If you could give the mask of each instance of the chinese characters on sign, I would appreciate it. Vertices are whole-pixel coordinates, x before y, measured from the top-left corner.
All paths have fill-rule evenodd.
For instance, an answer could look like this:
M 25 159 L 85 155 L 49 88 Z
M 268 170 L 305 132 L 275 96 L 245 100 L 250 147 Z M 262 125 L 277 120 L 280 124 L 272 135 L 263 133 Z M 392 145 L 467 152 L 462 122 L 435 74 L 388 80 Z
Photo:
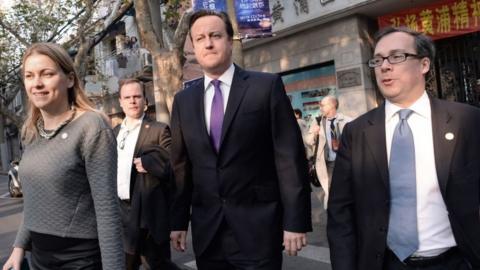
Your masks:
M 235 10 L 240 38 L 250 38 L 272 36 L 272 24 L 268 0 L 235 0 Z M 194 10 L 206 9 L 213 10 L 223 11 L 227 12 L 226 0 L 192 0 Z
M 439 39 L 479 31 L 480 29 L 480 0 L 444 0 L 431 5 L 410 9 L 400 12 L 383 16 L 378 18 L 379 27 L 393 26 L 397 27 L 401 26 L 405 26 L 413 30 L 422 32 L 432 37 L 432 39 Z
M 268 0 L 235 0 L 235 7 L 236 15 L 238 26 L 238 30 L 242 38 L 251 38 L 258 37 L 271 36 L 272 32 L 272 25 L 269 4 Z
M 227 11 L 226 4 L 226 0 L 192 0 L 192 2 L 194 10 L 206 9 L 213 10 L 224 11 L 226 12 Z

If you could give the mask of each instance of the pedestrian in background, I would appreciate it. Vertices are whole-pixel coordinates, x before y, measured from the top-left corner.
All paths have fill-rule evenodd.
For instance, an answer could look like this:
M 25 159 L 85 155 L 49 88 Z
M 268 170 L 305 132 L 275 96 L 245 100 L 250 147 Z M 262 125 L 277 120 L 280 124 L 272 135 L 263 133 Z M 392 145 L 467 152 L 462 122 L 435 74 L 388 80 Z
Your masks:
M 311 151 L 312 151 L 310 147 L 311 146 L 306 143 L 306 138 L 309 130 L 307 122 L 303 119 L 303 114 L 301 110 L 299 109 L 294 109 L 294 114 L 301 132 L 302 138 L 302 140 L 304 143 L 306 155 L 307 157 L 311 156 Z
M 117 270 L 125 267 L 121 238 L 121 227 L 118 203 L 116 196 L 116 147 L 114 134 L 105 117 L 93 109 L 81 86 L 68 53 L 61 46 L 50 43 L 37 43 L 28 48 L 23 57 L 22 66 L 22 75 L 28 98 L 29 107 L 28 115 L 22 130 L 22 137 L 25 147 L 19 170 L 24 196 L 24 206 L 23 221 L 16 237 L 13 251 L 2 270 L 14 269 L 19 270 L 26 249 L 31 251 L 31 267 L 36 270 L 61 269 Z
M 332 95 L 327 95 L 320 102 L 321 115 L 313 119 L 305 139 L 306 143 L 312 151 L 312 156 L 315 157 L 315 167 L 323 192 L 320 190 L 314 190 L 317 197 L 323 204 L 324 209 L 327 209 L 331 181 L 336 155 L 344 126 L 352 120 L 349 117 L 337 112 L 339 105 L 338 99 Z M 314 152 L 316 148 L 316 153 Z

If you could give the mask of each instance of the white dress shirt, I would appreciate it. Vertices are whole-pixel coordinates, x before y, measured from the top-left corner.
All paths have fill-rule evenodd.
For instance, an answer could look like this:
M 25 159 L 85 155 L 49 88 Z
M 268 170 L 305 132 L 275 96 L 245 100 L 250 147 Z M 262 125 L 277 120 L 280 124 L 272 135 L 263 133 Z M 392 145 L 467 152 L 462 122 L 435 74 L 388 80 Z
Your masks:
M 425 91 L 424 94 L 413 104 L 408 108 L 414 111 L 407 121 L 412 131 L 414 140 L 415 150 L 416 181 L 417 201 L 417 216 L 419 239 L 419 250 L 412 256 L 437 256 L 456 244 L 448 217 L 448 212 L 441 194 L 436 171 L 433 140 L 431 112 L 430 101 Z M 392 140 L 394 131 L 399 119 L 397 112 L 402 108 L 391 103 L 387 100 L 385 103 L 386 138 L 387 154 L 389 161 Z
M 117 172 L 117 191 L 118 197 L 122 200 L 126 200 L 130 199 L 130 192 L 131 172 L 133 164 L 133 157 L 140 130 L 141 124 L 143 120 L 144 114 L 141 118 L 133 120 L 134 119 L 130 119 L 129 128 L 126 124 L 127 118 L 124 119 L 121 125 L 119 133 L 117 137 L 117 151 L 118 155 Z M 124 146 L 122 150 L 120 147 L 122 143 Z
M 211 108 L 213 100 L 214 94 L 214 86 L 210 83 L 213 79 L 205 75 L 204 78 L 204 87 L 205 91 L 204 95 L 205 113 L 205 119 L 206 123 L 207 131 L 210 135 L 210 122 Z M 221 81 L 220 87 L 222 94 L 223 98 L 223 102 L 224 112 L 225 113 L 227 105 L 234 74 L 235 67 L 232 63 L 231 65 L 217 80 Z

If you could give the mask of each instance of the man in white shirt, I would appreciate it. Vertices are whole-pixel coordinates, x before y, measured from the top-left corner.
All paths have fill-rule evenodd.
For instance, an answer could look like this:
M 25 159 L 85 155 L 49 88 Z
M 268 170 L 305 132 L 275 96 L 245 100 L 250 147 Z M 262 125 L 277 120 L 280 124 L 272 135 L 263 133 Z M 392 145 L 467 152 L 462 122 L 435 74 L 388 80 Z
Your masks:
M 331 251 L 332 270 L 416 270 L 420 269 L 439 270 L 455 270 L 480 269 L 480 217 L 479 213 L 480 187 L 480 110 L 468 105 L 441 100 L 427 96 L 425 78 L 434 61 L 435 50 L 433 42 L 423 34 L 404 28 L 393 28 L 389 27 L 376 34 L 374 56 L 368 63 L 374 70 L 379 88 L 386 100 L 384 104 L 352 121 L 345 127 L 334 170 L 329 203 L 327 232 Z
M 204 72 L 204 76 L 190 85 L 175 96 L 172 112 L 172 160 L 177 190 L 173 208 L 171 239 L 176 250 L 185 250 L 187 230 L 191 221 L 193 244 L 198 270 L 245 270 L 249 269 L 280 270 L 282 263 L 282 244 L 288 255 L 294 255 L 306 245 L 306 232 L 311 230 L 310 188 L 307 177 L 307 166 L 302 137 L 281 79 L 278 75 L 243 70 L 232 63 L 233 28 L 227 14 L 208 10 L 199 10 L 191 16 L 189 27 L 196 58 Z
M 117 137 L 118 165 L 117 185 L 124 228 L 124 246 L 126 254 L 127 270 L 138 270 L 141 264 L 146 269 L 161 269 L 174 270 L 179 268 L 170 261 L 169 224 L 169 212 L 171 187 L 169 156 L 171 137 L 169 128 L 166 124 L 157 122 L 145 115 L 147 103 L 145 95 L 145 87 L 142 82 L 136 79 L 128 79 L 121 82 L 119 93 L 119 102 L 125 114 L 125 118 L 121 124 L 113 129 Z

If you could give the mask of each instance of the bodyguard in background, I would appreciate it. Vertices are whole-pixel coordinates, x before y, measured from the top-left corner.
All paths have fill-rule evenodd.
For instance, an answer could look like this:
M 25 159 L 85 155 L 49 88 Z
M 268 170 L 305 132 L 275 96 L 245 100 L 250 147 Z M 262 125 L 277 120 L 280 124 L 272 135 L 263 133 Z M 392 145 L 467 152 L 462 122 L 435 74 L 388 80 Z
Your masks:
M 282 82 L 278 75 L 246 71 L 232 63 L 233 28 L 226 13 L 202 10 L 192 15 L 189 27 L 196 58 L 203 69 L 204 76 L 176 95 L 173 106 L 172 121 L 172 163 L 175 175 L 177 194 L 173 208 L 174 217 L 171 238 L 176 249 L 185 250 L 187 227 L 191 218 L 193 243 L 198 270 L 233 269 L 281 269 L 282 259 L 282 243 L 288 254 L 295 255 L 306 243 L 306 232 L 311 230 L 310 188 L 307 178 L 307 165 L 302 138 Z
M 138 269 L 141 264 L 145 269 L 160 269 L 164 270 L 179 269 L 170 261 L 169 222 L 170 172 L 169 153 L 171 140 L 169 127 L 165 124 L 157 122 L 144 114 L 147 103 L 145 92 L 145 87 L 142 82 L 136 79 L 128 79 L 120 82 L 119 99 L 120 105 L 126 116 L 123 122 L 113 129 L 117 137 L 118 167 L 117 182 L 124 229 L 124 247 L 126 254 L 126 263 L 129 270 Z
M 468 105 L 441 100 L 427 96 L 425 76 L 432 67 L 435 53 L 433 42 L 424 35 L 405 28 L 385 28 L 376 35 L 374 55 L 368 65 L 374 69 L 378 86 L 385 99 L 385 103 L 348 124 L 344 130 L 334 170 L 329 204 L 327 229 L 333 270 L 391 270 L 404 269 L 455 270 L 480 269 L 480 216 L 479 212 L 480 190 L 480 109 Z

